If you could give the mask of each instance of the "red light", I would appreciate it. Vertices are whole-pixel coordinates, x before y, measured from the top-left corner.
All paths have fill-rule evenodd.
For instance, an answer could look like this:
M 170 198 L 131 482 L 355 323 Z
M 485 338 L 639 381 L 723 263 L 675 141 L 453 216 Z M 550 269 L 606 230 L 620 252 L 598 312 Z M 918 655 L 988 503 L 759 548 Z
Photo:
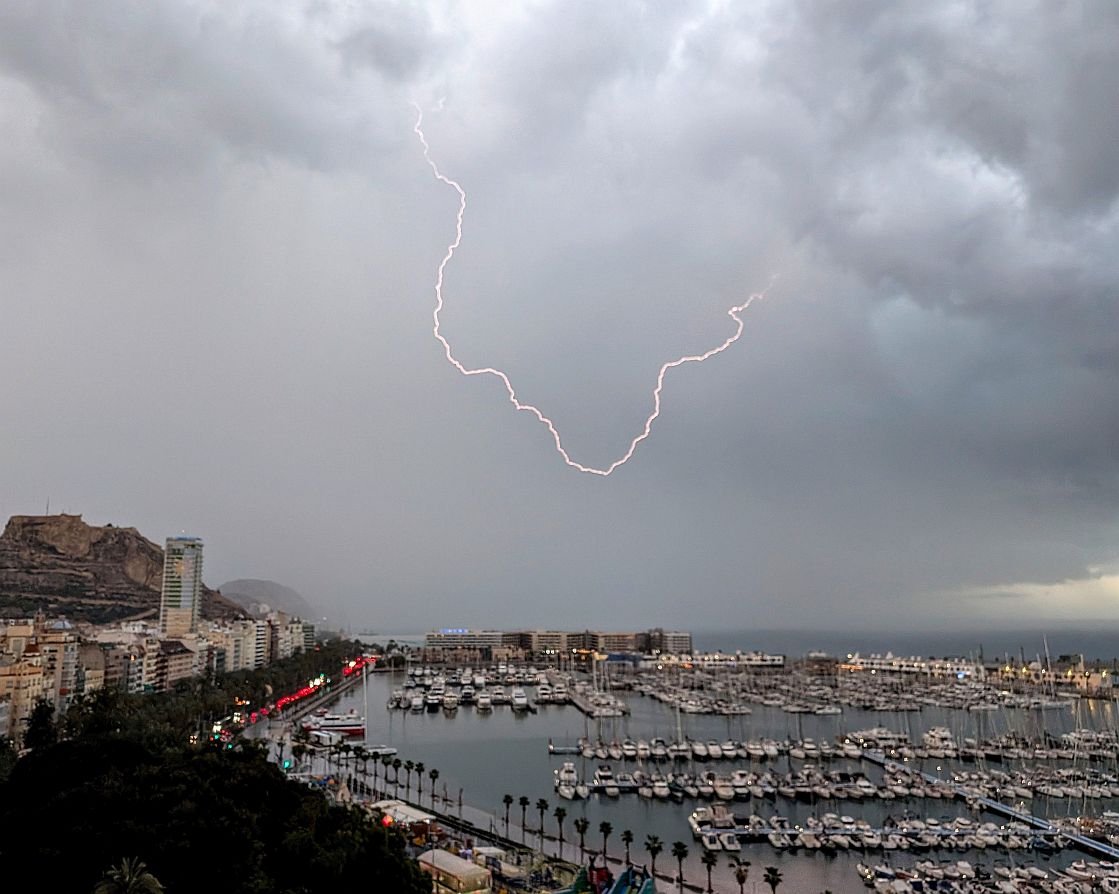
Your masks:
M 392 817 L 388 815 L 383 816 L 381 821 L 383 826 L 387 827 L 392 825 L 394 821 Z

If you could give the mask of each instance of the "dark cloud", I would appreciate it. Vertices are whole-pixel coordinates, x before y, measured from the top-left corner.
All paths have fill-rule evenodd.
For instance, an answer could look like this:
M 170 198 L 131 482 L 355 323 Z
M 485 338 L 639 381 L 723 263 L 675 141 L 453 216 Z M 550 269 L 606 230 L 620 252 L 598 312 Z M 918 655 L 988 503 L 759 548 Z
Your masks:
M 45 503 L 163 535 L 185 527 L 205 535 L 212 576 L 280 579 L 362 624 L 784 625 L 807 616 L 824 623 L 968 622 L 969 603 L 944 593 L 1018 593 L 1017 584 L 1073 583 L 1114 559 L 1119 522 L 1119 335 L 1117 243 L 1119 15 L 1110 4 L 865 4 L 635 4 L 280 6 L 11 4 L 0 19 L 0 373 L 6 381 L 0 461 L 11 473 L 0 510 L 29 513 Z M 434 157 L 469 193 L 464 244 L 447 272 L 445 330 L 465 363 L 507 368 L 522 395 L 554 416 L 577 460 L 604 466 L 623 451 L 650 411 L 652 381 L 662 361 L 717 345 L 734 330 L 725 310 L 781 274 L 731 352 L 669 373 L 662 416 L 632 463 L 604 482 L 565 469 L 540 425 L 509 407 L 497 382 L 457 376 L 430 334 L 433 271 L 453 233 L 455 193 L 431 178 L 412 134 L 412 99 L 423 104 Z

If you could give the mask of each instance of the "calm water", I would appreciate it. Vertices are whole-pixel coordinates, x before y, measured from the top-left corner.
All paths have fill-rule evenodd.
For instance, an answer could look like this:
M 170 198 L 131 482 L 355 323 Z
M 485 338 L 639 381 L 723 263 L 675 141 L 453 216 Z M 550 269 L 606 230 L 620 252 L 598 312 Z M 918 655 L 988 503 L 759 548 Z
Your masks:
M 616 738 L 676 737 L 676 715 L 660 702 L 632 693 L 623 693 L 633 710 L 630 717 L 600 721 L 601 731 L 572 706 L 540 706 L 538 715 L 517 715 L 504 705 L 485 715 L 465 706 L 452 715 L 440 712 L 416 714 L 385 708 L 390 691 L 401 686 L 404 675 L 377 674 L 369 678 L 368 744 L 388 743 L 398 748 L 402 757 L 439 769 L 438 789 L 456 800 L 461 789 L 464 803 L 491 813 L 503 827 L 503 794 L 530 798 L 527 823 L 531 829 L 539 822 L 534 803 L 541 797 L 549 802 L 545 827 L 554 833 L 553 809 L 560 804 L 569 812 L 564 825 L 569 857 L 575 853 L 573 819 L 585 815 L 591 823 L 587 846 L 601 848 L 600 821 L 612 823 L 611 854 L 621 854 L 620 831 L 627 828 L 635 832 L 633 859 L 639 863 L 648 861 L 641 844 L 647 835 L 658 835 L 666 846 L 658 861 L 658 870 L 675 866 L 669 854 L 673 841 L 685 841 L 691 853 L 685 864 L 685 877 L 697 883 L 705 879 L 698 842 L 693 841 L 685 819 L 693 806 L 686 799 L 683 804 L 651 802 L 633 795 L 612 799 L 596 796 L 584 801 L 563 801 L 554 792 L 552 771 L 566 758 L 547 754 L 547 743 L 572 744 L 581 736 Z M 755 705 L 751 716 L 728 718 L 683 714 L 683 732 L 693 738 L 806 737 L 833 739 L 841 731 L 881 725 L 918 737 L 927 727 L 946 725 L 959 735 L 984 736 L 1009 729 L 1036 734 L 1044 726 L 1054 734 L 1080 725 L 1103 729 L 1115 729 L 1115 705 L 1090 701 L 1061 711 L 969 713 L 931 709 L 906 713 L 879 713 L 848 710 L 841 716 L 792 715 L 775 708 Z M 881 855 L 784 855 L 765 845 L 744 845 L 741 857 L 754 863 L 747 891 L 766 865 L 779 865 L 786 880 L 784 892 L 860 892 L 864 890 L 853 869 L 856 861 L 881 862 Z M 736 802 L 733 809 L 740 815 L 756 812 L 764 817 L 779 812 L 797 823 L 810 813 L 838 812 L 864 816 L 876 826 L 888 811 L 899 817 L 908 807 L 921 815 L 952 816 L 967 810 L 962 804 L 940 800 L 896 801 L 885 807 L 872 802 L 808 805 L 777 799 L 776 803 Z M 737 891 L 725 858 L 715 873 L 716 890 Z M 874 779 L 869 766 L 833 760 L 824 769 L 863 769 Z M 344 697 L 341 708 L 362 707 L 361 689 Z M 725 772 L 746 762 L 722 761 L 704 765 Z M 578 760 L 582 775 L 589 777 L 598 761 Z M 509 816 L 519 826 L 520 808 L 515 804 Z M 788 761 L 780 759 L 774 768 L 785 773 Z M 989 863 L 1006 854 L 996 854 L 979 861 Z M 425 802 L 431 781 L 424 779 Z

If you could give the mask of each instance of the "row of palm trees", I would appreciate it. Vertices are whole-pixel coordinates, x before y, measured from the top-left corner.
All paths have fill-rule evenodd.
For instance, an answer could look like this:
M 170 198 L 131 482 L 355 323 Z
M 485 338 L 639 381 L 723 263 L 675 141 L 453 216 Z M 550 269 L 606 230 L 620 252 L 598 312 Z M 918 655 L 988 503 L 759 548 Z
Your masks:
M 377 790 L 378 762 L 383 769 L 381 775 L 381 790 L 387 797 L 389 784 L 393 785 L 394 796 L 399 794 L 401 769 L 405 771 L 405 798 L 410 799 L 413 772 L 416 776 L 418 796 L 422 803 L 424 771 L 431 781 L 430 794 L 431 804 L 434 811 L 436 795 L 436 782 L 440 774 L 438 769 L 427 769 L 424 763 L 383 755 L 379 757 L 361 745 L 352 746 L 347 742 L 332 745 L 327 755 L 328 768 L 333 763 L 340 773 L 343 760 L 348 760 L 350 755 L 361 765 L 363 778 L 368 779 L 368 763 L 373 761 L 373 789 Z M 516 799 L 509 793 L 503 796 L 505 835 L 509 837 L 510 811 L 515 803 L 521 808 L 522 845 L 527 842 L 527 812 L 532 803 L 530 798 L 523 795 Z M 684 883 L 683 864 L 689 854 L 688 846 L 680 840 L 672 844 L 670 855 L 676 859 L 678 867 L 677 879 L 682 892 Z M 643 845 L 649 855 L 651 872 L 656 876 L 656 859 L 664 850 L 664 844 L 658 836 L 648 835 Z M 563 858 L 565 841 L 564 826 L 568 811 L 562 806 L 556 806 L 552 814 L 556 821 L 559 856 Z M 580 855 L 587 854 L 585 839 L 591 824 L 587 817 L 578 817 L 572 822 L 579 839 Z M 751 862 L 732 857 L 735 879 L 742 894 Z M 540 797 L 534 805 L 539 817 L 538 833 L 542 850 L 545 836 L 545 817 L 550 805 L 546 799 Z M 766 866 L 762 880 L 775 894 L 783 879 L 780 869 L 774 866 Z M 718 863 L 718 854 L 706 850 L 700 859 L 707 870 L 707 892 L 712 891 L 712 872 Z M 611 823 L 602 820 L 597 828 L 602 837 L 602 856 L 606 859 L 609 840 L 614 831 Z M 632 865 L 631 847 L 635 840 L 632 830 L 623 829 L 620 836 L 625 848 L 625 865 Z M 300 762 L 311 750 L 304 738 L 299 736 L 292 746 L 292 757 Z M 390 767 L 393 771 L 392 779 L 387 778 Z
M 416 776 L 418 800 L 422 801 L 425 770 L 430 783 L 430 801 L 434 811 L 436 795 L 436 784 L 441 772 L 435 768 L 428 769 L 423 762 L 416 762 L 387 755 L 380 756 L 361 745 L 351 745 L 346 742 L 340 742 L 330 747 L 327 753 L 327 769 L 333 765 L 340 774 L 343 761 L 349 760 L 351 754 L 361 766 L 361 774 L 367 781 L 369 777 L 369 762 L 373 763 L 372 788 L 378 790 L 378 765 L 382 766 L 380 790 L 387 796 L 389 784 L 393 786 L 393 796 L 398 795 L 401 784 L 400 771 L 404 770 L 406 775 L 404 780 L 405 798 L 410 800 L 413 772 Z M 292 756 L 299 763 L 311 751 L 310 745 L 298 738 L 292 745 Z M 391 780 L 388 775 L 390 768 L 394 772 Z M 281 762 L 283 746 L 281 742 Z
M 532 801 L 526 795 L 516 799 L 509 793 L 503 795 L 505 836 L 509 837 L 510 811 L 515 803 L 521 808 L 522 845 L 526 842 L 527 829 L 526 816 Z M 676 859 L 678 866 L 677 878 L 682 892 L 684 883 L 683 864 L 689 854 L 688 846 L 683 841 L 675 841 L 671 848 L 671 856 Z M 649 855 L 651 872 L 656 877 L 656 859 L 664 850 L 664 844 L 658 836 L 648 835 L 643 845 Z M 562 806 L 556 806 L 552 814 L 556 821 L 559 856 L 563 859 L 565 839 L 564 826 L 568 811 Z M 732 857 L 731 862 L 740 893 L 743 894 L 751 862 Z M 592 824 L 585 816 L 574 819 L 573 826 L 578 837 L 580 855 L 586 855 L 587 851 L 585 840 Z M 762 880 L 775 894 L 784 877 L 777 866 L 766 866 Z M 541 798 L 536 801 L 535 808 L 539 816 L 539 826 L 537 830 L 542 850 L 545 836 L 545 815 L 549 808 L 547 800 Z M 706 850 L 700 859 L 707 870 L 707 892 L 713 891 L 711 873 L 718 863 L 718 854 Z M 614 830 L 611 822 L 601 821 L 598 830 L 602 837 L 602 857 L 606 860 L 609 840 Z M 625 848 L 625 865 L 632 866 L 631 847 L 635 840 L 632 830 L 623 829 L 620 836 Z

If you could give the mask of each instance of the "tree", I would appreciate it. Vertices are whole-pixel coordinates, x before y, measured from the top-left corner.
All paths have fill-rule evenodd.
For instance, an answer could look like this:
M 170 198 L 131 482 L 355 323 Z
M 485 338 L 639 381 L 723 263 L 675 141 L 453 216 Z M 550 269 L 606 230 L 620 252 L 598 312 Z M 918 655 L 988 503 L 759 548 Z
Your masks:
M 118 855 L 122 840 L 140 856 L 169 892 L 209 891 L 217 878 L 235 879 L 238 891 L 353 891 L 375 877 L 380 887 L 396 894 L 430 892 L 432 884 L 406 856 L 402 835 L 371 823 L 359 809 L 332 805 L 321 793 L 287 777 L 257 749 L 223 744 L 191 746 L 182 738 L 170 749 L 154 743 L 148 731 L 131 731 L 66 740 L 21 756 L 9 779 L 0 786 L 0 836 L 5 854 L 18 853 L 33 865 L 51 868 L 50 890 L 90 893 L 103 878 L 107 855 Z
M 683 891 L 684 879 L 682 869 L 683 861 L 688 857 L 688 849 L 685 843 L 680 841 L 673 842 L 671 853 L 678 863 L 678 882 L 680 891 Z
M 579 817 L 574 822 L 574 826 L 576 831 L 579 836 L 580 851 L 581 855 L 585 854 L 585 835 L 590 827 L 590 821 L 585 817 Z
M 403 765 L 407 775 L 406 778 L 406 800 L 410 799 L 411 776 L 416 764 L 411 760 L 406 760 Z
M 646 837 L 644 846 L 650 855 L 652 877 L 656 878 L 656 858 L 663 850 L 663 844 L 659 837 L 654 835 L 650 835 Z
M 428 773 L 431 784 L 431 804 L 433 812 L 435 808 L 436 786 L 436 781 L 439 777 L 440 773 L 438 769 L 432 768 Z
M 292 755 L 296 765 L 296 769 L 298 770 L 302 763 L 303 758 L 307 755 L 308 747 L 300 742 L 295 742 L 292 746 Z
M 119 866 L 107 870 L 103 878 L 94 889 L 94 894 L 162 894 L 164 887 L 147 869 L 146 865 L 137 858 L 123 858 Z
M 544 841 L 544 815 L 549 806 L 548 802 L 545 799 L 541 798 L 536 801 L 536 808 L 539 814 L 540 820 L 539 832 L 540 836 L 540 843 L 541 851 L 543 851 Z
M 504 821 L 506 837 L 509 835 L 509 815 L 510 809 L 514 802 L 514 797 L 510 794 L 505 794 L 502 799 L 505 809 Z
M 563 824 L 567 814 L 566 809 L 561 806 L 557 806 L 554 811 L 554 816 L 557 823 L 559 847 L 559 855 L 562 860 L 563 852 L 564 839 Z
M 27 748 L 32 750 L 54 744 L 58 739 L 58 730 L 55 720 L 55 711 L 51 702 L 44 698 L 39 698 L 33 707 L 28 718 L 27 727 L 23 740 L 23 745 Z
M 383 768 L 382 775 L 383 793 L 387 798 L 388 792 L 388 782 L 387 773 L 389 768 L 393 763 L 393 759 L 391 755 L 382 755 L 380 762 Z
M 718 862 L 718 858 L 713 851 L 705 851 L 700 859 L 707 871 L 707 890 L 708 894 L 713 891 L 712 884 L 712 871 Z
M 779 868 L 775 866 L 767 866 L 764 871 L 763 882 L 769 886 L 774 894 L 776 894 L 777 889 L 783 880 L 783 875 Z
M 391 763 L 394 773 L 393 786 L 394 784 L 394 795 L 398 795 L 399 787 L 399 772 L 403 764 L 402 760 L 398 758 L 394 758 Z
M 362 779 L 366 792 L 369 788 L 368 773 L 368 762 L 372 755 L 362 744 L 354 747 L 354 753 L 357 760 L 361 763 L 362 769 Z
M 736 857 L 731 857 L 731 863 L 734 868 L 735 881 L 739 886 L 739 894 L 744 894 L 744 887 L 748 877 L 748 872 L 751 862 L 747 860 L 741 860 Z
M 526 812 L 531 802 L 528 796 L 523 795 L 518 798 L 518 803 L 521 809 L 522 815 L 522 822 L 521 826 L 522 834 L 522 845 L 525 841 Z
M 607 845 L 609 836 L 613 833 L 613 827 L 608 821 L 602 821 L 599 826 L 599 832 L 601 833 L 603 841 L 603 847 L 602 851 L 603 855 L 603 863 L 606 864 L 607 858 Z
M 423 762 L 416 762 L 414 768 L 417 775 L 417 801 L 422 801 L 422 782 L 424 773 L 426 768 Z
M 630 854 L 630 847 L 634 840 L 634 835 L 632 831 L 628 829 L 624 829 L 621 834 L 621 839 L 625 847 L 625 862 L 627 866 L 632 865 Z

